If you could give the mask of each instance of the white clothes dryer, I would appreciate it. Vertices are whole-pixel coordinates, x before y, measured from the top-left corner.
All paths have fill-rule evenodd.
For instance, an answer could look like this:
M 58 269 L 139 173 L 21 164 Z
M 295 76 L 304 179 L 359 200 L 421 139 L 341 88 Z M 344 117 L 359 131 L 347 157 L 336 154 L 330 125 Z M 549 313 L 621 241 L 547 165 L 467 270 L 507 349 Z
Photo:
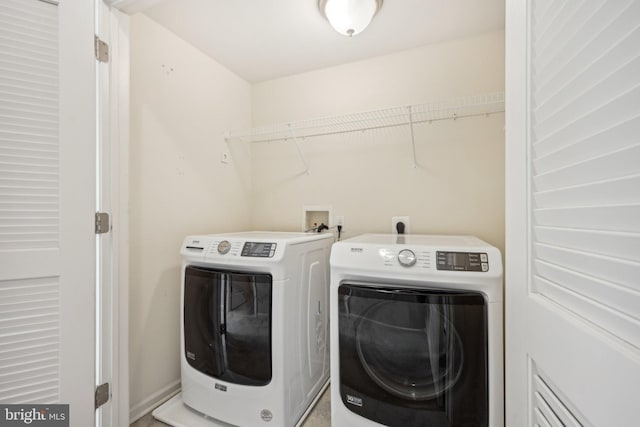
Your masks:
M 369 234 L 338 242 L 332 247 L 330 300 L 331 314 L 331 403 L 332 427 L 394 426 L 399 427 L 494 427 L 503 426 L 503 355 L 502 260 L 499 250 L 475 237 L 465 236 L 381 235 Z
M 209 417 L 236 426 L 292 427 L 298 423 L 329 380 L 328 320 L 329 256 L 334 237 L 330 234 L 247 232 L 217 235 L 188 236 L 183 243 L 181 333 L 180 353 L 181 357 L 182 400 L 187 406 Z

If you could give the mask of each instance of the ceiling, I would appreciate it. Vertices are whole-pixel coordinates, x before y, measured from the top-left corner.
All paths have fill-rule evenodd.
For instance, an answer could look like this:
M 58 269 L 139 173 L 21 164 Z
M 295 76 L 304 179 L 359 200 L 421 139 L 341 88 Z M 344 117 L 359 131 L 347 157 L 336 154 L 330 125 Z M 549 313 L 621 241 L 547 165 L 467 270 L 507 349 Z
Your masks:
M 505 0 L 384 0 L 382 8 L 365 31 L 351 38 L 339 35 L 319 13 L 316 0 L 154 0 L 144 13 L 249 82 L 257 82 L 387 54 L 436 42 L 470 36 L 475 34 L 504 29 Z

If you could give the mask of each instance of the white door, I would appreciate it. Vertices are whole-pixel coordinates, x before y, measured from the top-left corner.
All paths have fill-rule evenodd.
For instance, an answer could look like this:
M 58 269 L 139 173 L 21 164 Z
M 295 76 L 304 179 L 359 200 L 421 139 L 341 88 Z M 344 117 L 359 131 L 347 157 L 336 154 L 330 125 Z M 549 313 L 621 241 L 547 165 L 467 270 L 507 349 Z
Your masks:
M 0 400 L 4 403 L 65 403 L 70 405 L 71 426 L 90 426 L 94 424 L 95 300 L 95 236 L 94 232 L 96 156 L 95 107 L 94 10 L 92 1 L 80 0 L 1 0 L 0 5 L 0 383 Z
M 638 426 L 640 365 L 640 0 L 507 1 L 506 62 L 507 66 L 506 165 L 507 198 L 506 227 L 506 418 L 508 426 Z

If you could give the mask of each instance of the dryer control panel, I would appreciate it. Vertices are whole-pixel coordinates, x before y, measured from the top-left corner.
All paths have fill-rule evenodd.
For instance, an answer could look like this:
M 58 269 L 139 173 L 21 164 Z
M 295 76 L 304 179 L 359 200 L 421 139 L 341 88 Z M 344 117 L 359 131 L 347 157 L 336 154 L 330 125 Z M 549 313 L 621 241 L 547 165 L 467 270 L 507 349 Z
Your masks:
M 437 270 L 462 271 L 486 272 L 489 270 L 488 257 L 488 253 L 472 252 L 457 252 L 437 251 L 436 254 L 437 262 L 436 260 Z

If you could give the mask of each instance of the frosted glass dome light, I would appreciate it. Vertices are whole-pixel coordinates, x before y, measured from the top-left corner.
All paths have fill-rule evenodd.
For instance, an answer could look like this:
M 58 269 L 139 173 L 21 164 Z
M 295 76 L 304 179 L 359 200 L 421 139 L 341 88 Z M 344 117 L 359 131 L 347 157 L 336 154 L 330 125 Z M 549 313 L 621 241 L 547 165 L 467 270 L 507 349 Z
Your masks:
M 363 31 L 370 23 L 372 19 L 381 7 L 383 0 L 319 0 L 318 5 L 321 12 L 327 19 L 337 32 L 350 37 Z

